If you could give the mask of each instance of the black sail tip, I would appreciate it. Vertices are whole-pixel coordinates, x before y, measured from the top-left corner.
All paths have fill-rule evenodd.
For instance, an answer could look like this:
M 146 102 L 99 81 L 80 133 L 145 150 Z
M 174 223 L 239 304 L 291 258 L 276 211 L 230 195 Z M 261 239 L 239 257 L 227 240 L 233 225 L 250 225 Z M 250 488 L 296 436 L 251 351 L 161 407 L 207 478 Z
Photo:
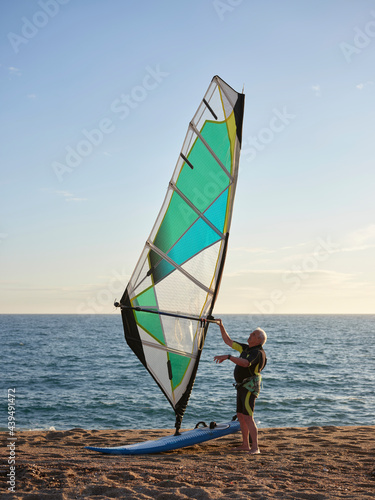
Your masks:
M 237 134 L 238 139 L 240 144 L 242 143 L 242 137 L 243 119 L 244 109 L 245 95 L 243 94 L 238 94 L 238 98 L 236 103 L 234 107 L 234 113 L 236 122 Z

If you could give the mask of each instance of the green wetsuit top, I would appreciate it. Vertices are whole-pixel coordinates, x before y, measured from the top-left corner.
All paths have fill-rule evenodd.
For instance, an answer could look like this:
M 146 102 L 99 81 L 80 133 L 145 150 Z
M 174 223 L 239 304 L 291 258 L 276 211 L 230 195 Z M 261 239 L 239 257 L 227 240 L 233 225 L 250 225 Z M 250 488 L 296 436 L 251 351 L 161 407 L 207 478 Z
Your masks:
M 263 349 L 262 345 L 255 346 L 253 347 L 249 347 L 248 344 L 244 344 L 233 341 L 232 348 L 240 353 L 240 358 L 246 359 L 251 364 L 247 368 L 236 365 L 234 372 L 234 377 L 237 383 L 241 382 L 247 378 L 255 375 L 259 375 L 262 369 L 266 366 L 267 360 L 265 352 Z

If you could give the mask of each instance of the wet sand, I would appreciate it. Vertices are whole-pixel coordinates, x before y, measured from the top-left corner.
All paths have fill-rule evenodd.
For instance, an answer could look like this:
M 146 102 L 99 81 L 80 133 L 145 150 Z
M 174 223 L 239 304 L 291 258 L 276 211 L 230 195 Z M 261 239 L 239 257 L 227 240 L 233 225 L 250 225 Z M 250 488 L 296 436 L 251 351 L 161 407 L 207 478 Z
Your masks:
M 324 427 L 259 429 L 260 456 L 232 450 L 240 441 L 240 435 L 236 434 L 176 451 L 156 455 L 126 456 L 103 455 L 85 450 L 85 445 L 117 446 L 170 435 L 174 431 L 162 430 L 94 430 L 74 429 L 66 431 L 32 431 L 16 432 L 14 456 L 9 447 L 8 433 L 1 431 L 1 499 L 103 499 L 118 498 L 142 500 L 151 499 L 161 500 L 184 499 L 206 500 L 213 499 L 308 499 L 312 500 L 329 499 L 375 499 L 375 426 L 328 426 Z M 8 461 L 10 457 L 15 459 L 15 493 L 8 491 L 10 467 Z

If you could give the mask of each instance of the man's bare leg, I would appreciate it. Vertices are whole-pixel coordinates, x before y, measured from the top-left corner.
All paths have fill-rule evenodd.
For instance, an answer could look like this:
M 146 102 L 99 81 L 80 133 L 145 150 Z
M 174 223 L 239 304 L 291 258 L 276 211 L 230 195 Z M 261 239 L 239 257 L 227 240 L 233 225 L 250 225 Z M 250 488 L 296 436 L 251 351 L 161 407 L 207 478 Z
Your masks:
M 241 413 L 237 413 L 237 417 L 240 424 L 241 431 L 242 435 L 242 440 L 243 440 L 241 445 L 235 448 L 236 450 L 241 451 L 246 451 L 250 452 L 249 439 L 249 434 L 250 430 L 248 426 L 247 416 L 248 418 L 248 416 Z
M 250 451 L 250 454 L 259 454 L 260 452 L 258 446 L 258 430 L 254 420 L 252 416 L 244 415 L 249 432 L 252 444 Z

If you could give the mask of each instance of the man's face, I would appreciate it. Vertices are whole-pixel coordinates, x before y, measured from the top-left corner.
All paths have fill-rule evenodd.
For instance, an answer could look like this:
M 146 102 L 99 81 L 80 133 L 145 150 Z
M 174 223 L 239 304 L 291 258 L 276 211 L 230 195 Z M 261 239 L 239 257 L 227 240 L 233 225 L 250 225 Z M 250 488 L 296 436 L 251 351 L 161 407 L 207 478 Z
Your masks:
M 248 343 L 249 347 L 251 347 L 256 346 L 260 344 L 260 341 L 258 333 L 259 332 L 253 331 L 250 335 L 248 339 Z

